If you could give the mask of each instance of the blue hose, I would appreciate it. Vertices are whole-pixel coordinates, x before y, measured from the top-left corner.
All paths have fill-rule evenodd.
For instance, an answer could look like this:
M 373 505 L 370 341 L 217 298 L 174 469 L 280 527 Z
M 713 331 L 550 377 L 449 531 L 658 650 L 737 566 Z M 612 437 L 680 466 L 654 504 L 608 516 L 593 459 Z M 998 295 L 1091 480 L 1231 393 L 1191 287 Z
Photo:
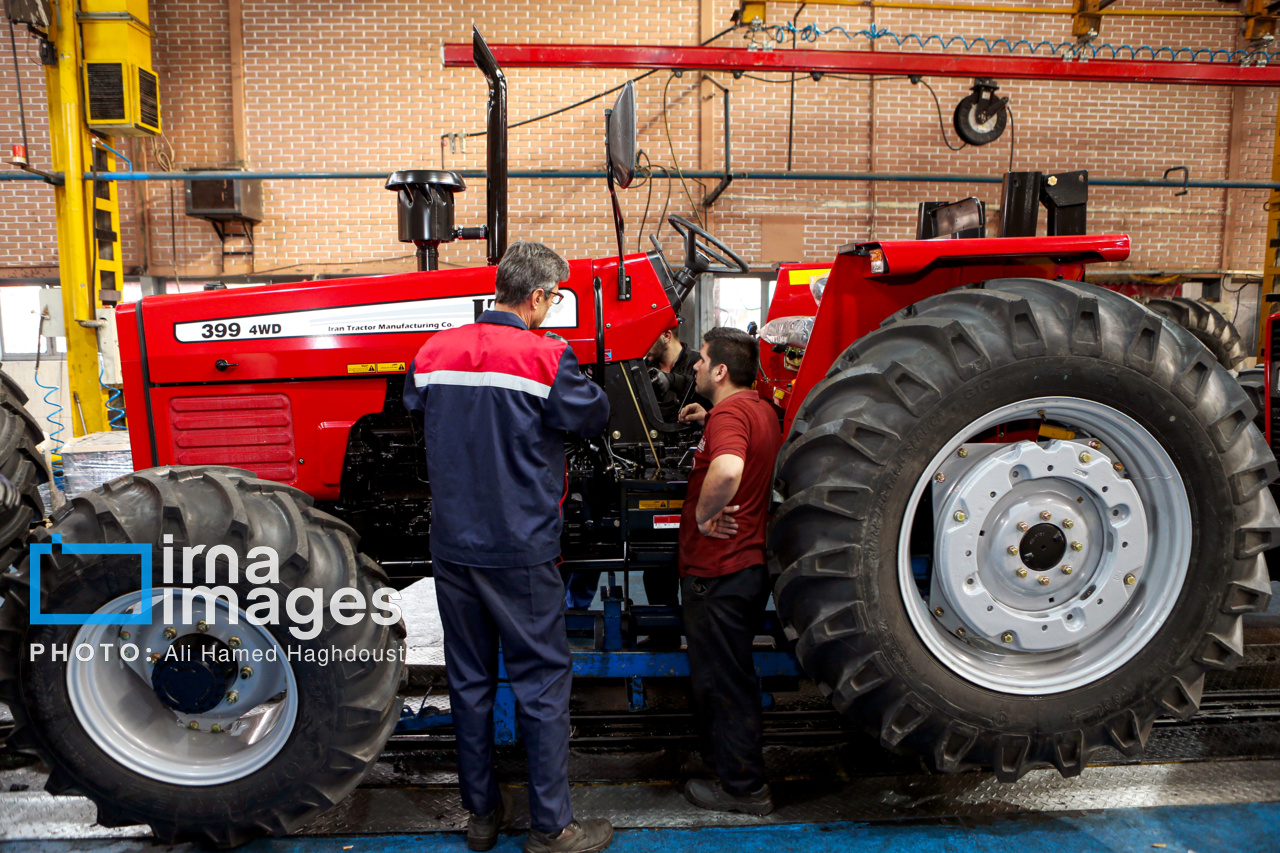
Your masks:
M 1153 62 L 1166 54 L 1170 61 L 1200 61 L 1237 63 L 1264 59 L 1272 63 L 1280 58 L 1280 54 L 1254 49 L 1229 50 L 1222 48 L 1201 48 L 1099 43 L 1089 44 L 1043 40 L 1036 42 L 1024 39 L 953 36 L 908 34 L 899 35 L 891 30 L 871 24 L 869 28 L 851 33 L 843 27 L 835 26 L 825 29 L 813 24 L 799 27 L 789 21 L 781 24 L 764 25 L 759 28 L 766 36 L 781 44 L 797 39 L 804 42 L 815 42 L 824 36 L 835 33 L 849 40 L 864 38 L 870 41 L 890 38 L 899 48 L 912 41 L 923 49 L 934 43 L 945 50 L 957 44 L 968 52 L 980 46 L 988 53 L 997 53 L 1001 47 L 1011 55 L 1024 47 L 1031 55 L 1040 54 L 1043 49 L 1050 55 L 1101 57 L 1118 59 L 1125 54 L 1134 61 L 1145 53 Z
M 46 435 L 49 440 L 56 443 L 50 455 L 56 457 L 51 465 L 54 477 L 55 485 L 59 490 L 65 490 L 61 457 L 61 450 L 66 443 L 58 436 L 65 428 L 55 416 L 63 412 L 63 406 L 49 397 L 60 389 L 55 385 L 46 385 L 40 381 L 37 370 L 34 374 L 34 380 L 38 387 L 46 391 L 43 398 L 45 403 L 55 409 L 47 415 L 45 419 L 56 428 Z
M 109 418 L 109 425 L 111 430 L 127 430 L 125 410 L 119 404 L 123 398 L 123 391 L 103 383 L 103 365 L 100 364 L 99 378 L 101 387 L 108 392 L 108 398 L 106 402 Z

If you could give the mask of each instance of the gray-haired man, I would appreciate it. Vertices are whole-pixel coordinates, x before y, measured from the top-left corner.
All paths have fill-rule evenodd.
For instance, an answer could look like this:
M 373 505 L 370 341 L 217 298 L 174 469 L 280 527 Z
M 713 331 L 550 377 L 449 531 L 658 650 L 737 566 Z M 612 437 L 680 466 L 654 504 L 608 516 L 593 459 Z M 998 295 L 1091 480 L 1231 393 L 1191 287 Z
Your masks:
M 572 349 L 564 341 L 533 334 L 559 299 L 558 283 L 569 278 L 569 265 L 543 244 L 519 241 L 509 247 L 497 269 L 495 309 L 482 313 L 475 323 L 434 334 L 417 354 L 405 383 L 404 402 L 409 411 L 423 414 L 427 464 L 433 493 L 448 498 L 434 502 L 430 545 L 443 630 L 462 799 L 471 814 L 467 840 L 472 851 L 490 850 L 508 813 L 493 768 L 493 704 L 497 684 L 499 642 L 517 704 L 518 721 L 528 754 L 531 829 L 525 853 L 595 853 L 610 844 L 613 829 L 605 819 L 574 821 L 568 783 L 570 656 L 563 613 L 564 587 L 558 565 L 562 524 L 560 509 L 566 486 L 565 433 L 588 438 L 604 430 L 610 410 L 602 388 L 583 377 Z

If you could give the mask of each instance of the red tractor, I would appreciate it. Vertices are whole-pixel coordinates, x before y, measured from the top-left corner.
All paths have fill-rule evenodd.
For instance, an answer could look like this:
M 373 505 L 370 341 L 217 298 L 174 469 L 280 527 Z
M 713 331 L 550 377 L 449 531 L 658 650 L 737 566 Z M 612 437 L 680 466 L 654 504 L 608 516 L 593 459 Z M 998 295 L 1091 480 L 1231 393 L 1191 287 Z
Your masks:
M 832 265 L 784 265 L 762 334 L 760 393 L 776 404 L 786 443 L 778 461 L 771 535 L 777 614 L 801 666 L 845 716 L 889 747 L 919 753 L 941 772 L 988 766 L 1006 781 L 1043 766 L 1074 776 L 1103 746 L 1138 755 L 1157 716 L 1195 714 L 1207 670 L 1233 667 L 1243 656 L 1241 615 L 1266 608 L 1271 593 L 1265 560 L 1280 524 L 1268 486 L 1278 471 L 1245 389 L 1189 331 L 1126 297 L 1082 282 L 1086 263 L 1126 258 L 1127 236 L 1084 236 L 1083 172 L 1008 180 L 1005 198 L 1031 210 L 1029 236 L 860 243 L 842 247 Z M 291 830 L 348 794 L 377 759 L 398 718 L 404 629 L 378 588 L 427 574 L 432 500 L 419 439 L 400 402 L 405 366 L 431 332 L 472 321 L 493 297 L 493 266 L 144 298 L 116 309 L 136 473 L 75 498 L 33 536 L 32 556 L 8 577 L 0 622 L 0 696 L 17 718 L 10 744 L 38 754 L 52 770 L 47 789 L 93 798 L 102 824 L 149 823 L 162 840 L 195 837 L 223 846 Z M 642 359 L 712 263 L 747 271 L 741 257 L 701 228 L 673 215 L 686 255 L 677 267 L 662 252 L 577 260 L 544 329 L 564 337 L 613 405 L 606 434 L 570 445 L 562 553 L 569 569 L 612 570 L 670 561 L 676 536 L 661 520 L 682 494 L 697 431 L 663 419 Z M 505 91 L 501 72 L 477 33 L 474 54 L 490 83 L 488 226 L 455 230 L 451 197 L 465 185 L 451 172 L 394 174 L 403 240 L 414 240 L 428 269 L 441 242 L 483 236 L 493 262 L 505 249 Z M 634 159 L 634 98 L 628 88 L 610 116 L 610 189 L 628 184 Z M 921 237 L 982 234 L 981 210 L 965 205 L 923 209 Z M 302 632 L 253 618 L 273 601 Z M 1034 237 L 1037 199 L 1049 206 L 1049 237 Z M 276 567 L 253 562 L 266 547 L 280 556 Z

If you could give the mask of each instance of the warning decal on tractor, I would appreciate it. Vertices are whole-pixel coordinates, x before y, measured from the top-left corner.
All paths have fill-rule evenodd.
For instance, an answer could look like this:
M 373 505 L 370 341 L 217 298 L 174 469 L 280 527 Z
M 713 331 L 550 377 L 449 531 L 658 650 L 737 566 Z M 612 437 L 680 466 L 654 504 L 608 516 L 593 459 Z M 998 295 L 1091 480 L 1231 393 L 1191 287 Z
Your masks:
M 368 334 L 407 333 L 429 333 L 472 323 L 494 303 L 494 295 L 477 295 L 312 309 L 180 323 L 174 325 L 174 336 L 181 343 L 198 343 L 212 340 L 323 337 Z M 578 312 L 576 293 L 563 288 L 564 300 L 552 308 L 540 329 L 576 328 Z M 381 372 L 385 371 L 352 371 L 348 372 Z
M 680 525 L 680 515 L 662 515 L 653 517 L 653 525 L 654 529 L 678 529 Z
M 679 509 L 683 507 L 684 499 L 677 499 L 667 500 L 640 500 L 637 507 L 642 510 L 665 509 Z
M 406 362 L 397 362 L 393 363 L 371 363 L 347 364 L 347 374 L 353 374 L 389 373 L 406 372 Z

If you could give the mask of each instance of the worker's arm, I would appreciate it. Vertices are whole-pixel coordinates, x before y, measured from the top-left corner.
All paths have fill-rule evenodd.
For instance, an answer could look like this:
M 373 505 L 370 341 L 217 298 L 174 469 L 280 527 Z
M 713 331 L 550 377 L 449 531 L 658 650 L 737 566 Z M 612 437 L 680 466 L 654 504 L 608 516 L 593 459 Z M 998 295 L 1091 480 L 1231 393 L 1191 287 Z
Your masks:
M 413 422 L 420 430 L 423 426 L 425 414 L 425 400 L 429 386 L 424 383 L 420 384 L 416 378 L 416 368 L 414 363 L 410 362 L 406 375 L 402 397 L 402 401 Z
M 561 354 L 555 378 L 543 410 L 543 423 L 548 428 L 587 438 L 600 434 L 608 423 L 610 409 L 607 397 L 603 389 L 583 374 L 572 348 L 566 344 Z
M 701 404 L 695 403 L 689 403 L 682 408 L 678 415 L 678 420 L 682 423 L 692 423 L 700 426 L 704 425 L 708 414 L 705 408 Z
M 742 479 L 745 463 L 742 457 L 731 454 L 722 454 L 712 459 L 703 483 L 695 513 L 699 531 L 704 535 L 712 538 L 727 539 L 737 534 L 738 526 L 733 514 L 739 509 L 738 505 L 730 506 L 729 502 L 737 492 Z

